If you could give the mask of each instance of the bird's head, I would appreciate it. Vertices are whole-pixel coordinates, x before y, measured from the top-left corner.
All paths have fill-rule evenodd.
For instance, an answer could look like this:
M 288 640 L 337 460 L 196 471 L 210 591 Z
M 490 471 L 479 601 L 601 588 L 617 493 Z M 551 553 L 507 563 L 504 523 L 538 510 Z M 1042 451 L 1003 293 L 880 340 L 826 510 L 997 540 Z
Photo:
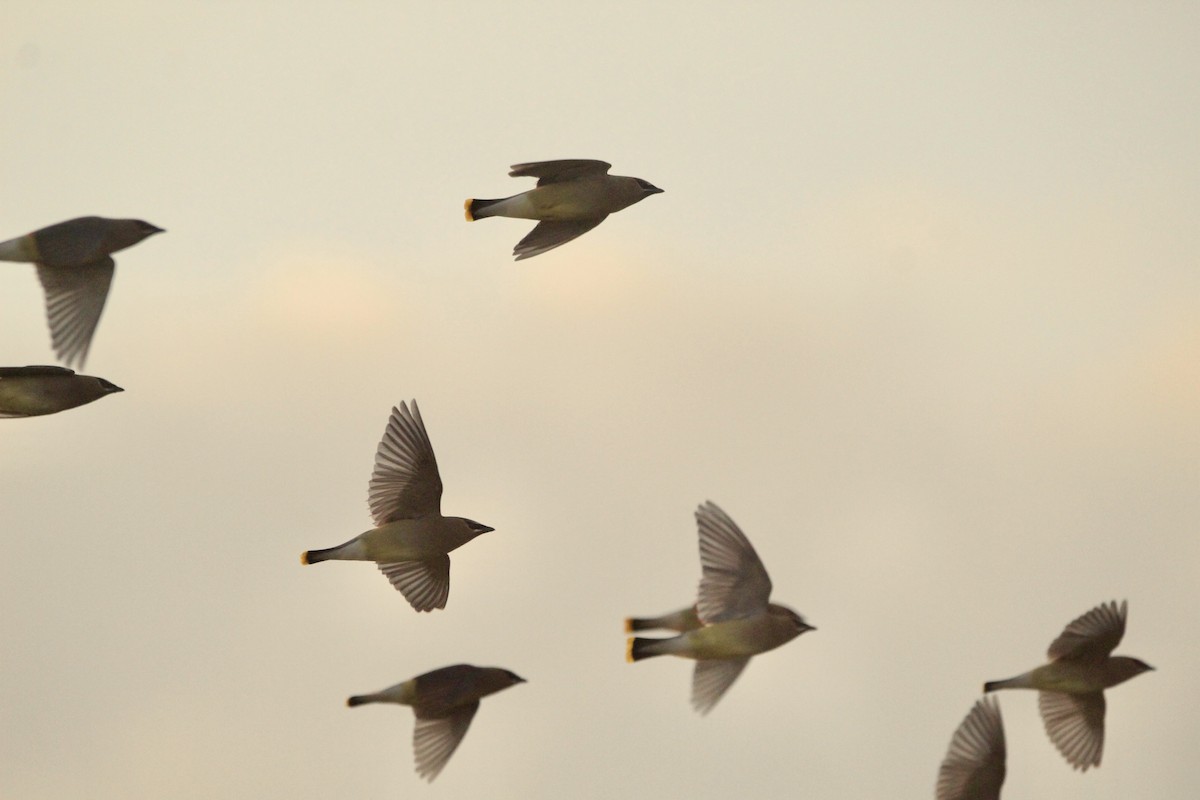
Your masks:
M 1148 671 L 1154 671 L 1153 667 L 1137 658 L 1121 656 L 1115 656 L 1109 659 L 1108 668 L 1113 685 L 1123 682 Z
M 775 620 L 786 626 L 792 637 L 798 636 L 806 631 L 817 630 L 814 626 L 809 625 L 802 616 L 786 606 L 772 603 L 768 606 L 768 611 Z
M 644 180 L 637 177 L 637 179 L 635 179 L 638 186 L 641 189 L 643 196 L 647 196 L 658 193 L 662 193 L 665 191 Z
M 95 378 L 98 384 L 104 394 L 115 393 L 124 391 L 122 388 L 103 378 Z

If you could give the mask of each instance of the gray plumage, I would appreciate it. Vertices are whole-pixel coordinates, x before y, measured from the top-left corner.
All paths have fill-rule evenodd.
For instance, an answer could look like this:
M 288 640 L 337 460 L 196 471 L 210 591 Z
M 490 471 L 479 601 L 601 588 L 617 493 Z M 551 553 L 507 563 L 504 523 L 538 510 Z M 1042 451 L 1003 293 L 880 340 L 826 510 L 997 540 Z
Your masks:
M 55 366 L 26 366 L 22 367 L 0 367 L 0 418 L 27 417 L 51 414 L 86 404 L 112 393 L 121 392 L 122 388 L 102 378 L 76 374 L 73 370 Z
M 1050 662 L 1031 671 L 1006 680 L 987 682 L 984 687 L 985 693 L 1002 689 L 1029 688 L 1038 690 L 1039 708 L 1048 737 L 1071 766 L 1082 771 L 1100 765 L 1103 748 L 1106 704 L 1104 690 L 1154 668 L 1136 658 L 1110 655 L 1123 637 L 1127 614 L 1127 604 L 1113 601 L 1096 607 L 1074 620 L 1050 646 L 1048 652 Z
M 696 509 L 702 572 L 695 609 L 700 627 L 692 627 L 686 609 L 649 622 L 671 629 L 685 628 L 678 636 L 666 638 L 633 637 L 628 640 L 626 656 L 632 662 L 663 655 L 672 655 L 696 660 L 692 686 L 692 705 L 701 714 L 708 713 L 747 666 L 751 657 L 781 646 L 807 631 L 816 630 L 798 614 L 786 606 L 769 602 L 772 585 L 764 566 L 747 538 L 729 516 L 714 503 L 706 502 Z M 639 629 L 627 619 L 627 629 Z
M 464 205 L 466 219 L 470 221 L 496 216 L 539 220 L 539 224 L 515 246 L 514 254 L 517 261 L 544 253 L 578 237 L 600 224 L 610 214 L 625 208 L 649 196 L 664 191 L 642 179 L 607 174 L 612 165 L 599 160 L 567 159 L 514 165 L 508 175 L 515 177 L 535 177 L 539 181 L 534 189 L 507 198 L 484 200 L 468 199 Z
M 945 757 L 940 766 L 936 788 L 936 800 L 999 800 L 1001 787 L 1006 776 L 1006 743 L 999 706 L 993 697 L 986 697 L 976 702 L 953 735 Z
M 42 228 L 20 237 L 0 243 L 0 260 L 34 263 L 45 294 L 48 321 L 55 353 L 64 363 L 81 367 L 85 361 L 109 291 L 115 268 L 111 254 L 131 246 L 154 234 L 162 232 L 161 228 L 138 219 L 112 219 L 92 216 L 77 218 Z
M 416 719 L 413 741 L 416 771 L 421 778 L 432 781 L 441 771 L 465 735 L 482 698 L 524 681 L 521 677 L 505 669 L 458 664 L 437 669 L 375 693 L 350 697 L 346 704 L 352 707 L 369 703 L 388 702 L 412 706 Z
M 311 564 L 327 560 L 373 561 L 418 612 L 445 608 L 449 593 L 450 552 L 493 528 L 466 518 L 443 516 L 440 508 L 442 484 L 435 456 L 415 399 L 410 410 L 404 402 L 393 409 L 376 454 L 374 470 L 369 484 L 368 501 L 376 527 L 337 547 L 307 551 L 301 556 L 302 563 Z

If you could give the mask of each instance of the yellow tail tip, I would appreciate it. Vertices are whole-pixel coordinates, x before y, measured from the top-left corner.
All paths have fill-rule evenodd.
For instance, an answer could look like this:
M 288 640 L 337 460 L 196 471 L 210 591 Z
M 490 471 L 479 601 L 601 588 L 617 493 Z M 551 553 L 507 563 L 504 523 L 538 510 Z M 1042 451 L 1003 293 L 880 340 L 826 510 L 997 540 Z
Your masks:
M 469 197 L 464 203 L 464 209 L 466 221 L 474 221 L 475 219 L 471 212 L 471 206 L 474 200 Z
M 306 565 L 310 563 L 308 557 L 308 551 L 304 551 L 301 555 L 300 560 L 302 565 Z
M 634 659 L 633 655 L 634 637 L 627 638 L 626 653 L 626 661 L 629 663 L 633 663 L 635 659 Z
M 633 622 L 633 618 L 625 618 L 624 623 L 624 633 L 630 633 L 634 631 Z

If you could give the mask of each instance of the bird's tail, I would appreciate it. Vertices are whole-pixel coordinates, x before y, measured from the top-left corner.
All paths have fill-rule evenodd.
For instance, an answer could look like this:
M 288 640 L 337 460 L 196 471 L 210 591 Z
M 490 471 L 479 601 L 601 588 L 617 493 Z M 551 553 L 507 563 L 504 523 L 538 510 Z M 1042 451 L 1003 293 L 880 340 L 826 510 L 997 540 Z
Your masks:
M 333 548 L 304 551 L 301 556 L 301 564 L 313 564 L 333 558 L 333 554 L 340 548 Z
M 367 553 L 365 545 L 361 536 L 332 548 L 305 551 L 301 557 L 301 564 L 313 564 L 332 559 L 343 560 L 371 560 Z
M 465 217 L 467 221 L 473 221 L 495 215 L 494 213 L 489 213 L 489 208 L 497 203 L 501 202 L 501 199 L 467 199 L 464 204 Z
M 33 243 L 31 236 L 27 235 L 0 243 L 0 261 L 31 262 L 37 260 L 36 247 L 30 248 Z
M 665 640 L 661 639 L 640 637 L 630 637 L 627 642 L 626 659 L 630 663 L 642 660 L 648 658 L 665 654 L 666 651 L 657 648 L 656 645 Z
M 625 618 L 625 631 L 629 633 L 644 630 L 664 629 L 682 633 L 699 628 L 702 624 L 698 618 L 694 605 L 680 610 L 657 617 L 649 618 Z

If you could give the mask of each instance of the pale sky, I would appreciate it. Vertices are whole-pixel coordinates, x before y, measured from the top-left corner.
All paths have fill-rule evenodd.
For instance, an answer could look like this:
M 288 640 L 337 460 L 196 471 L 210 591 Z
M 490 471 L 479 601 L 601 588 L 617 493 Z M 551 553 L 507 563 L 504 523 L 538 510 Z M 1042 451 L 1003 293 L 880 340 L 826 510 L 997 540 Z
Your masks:
M 984 683 L 1035 667 L 1065 624 L 1102 601 L 1129 599 L 1129 627 L 1119 650 L 1158 668 L 1110 691 L 1103 766 L 1074 773 L 1044 736 L 1033 691 L 999 695 L 1010 750 L 1004 798 L 1193 800 L 1200 791 L 1200 640 L 1194 624 L 1200 603 L 1200 10 L 1194 4 L 718 3 L 79 3 L 14 0 L 0 28 L 0 241 L 75 216 L 141 217 L 168 230 L 124 252 L 85 370 L 127 391 L 60 415 L 0 423 L 0 676 L 0 793 L 9 798 L 689 798 L 930 798 L 944 749 Z M 693 509 L 706 498 L 721 504 L 757 547 L 782 601 L 819 629 L 755 660 L 708 717 L 688 705 L 692 662 L 668 658 L 625 664 L 622 617 L 666 612 L 692 602 L 700 572 Z M 448 609 L 419 616 L 369 563 L 299 564 L 303 549 L 336 546 L 370 527 L 366 481 L 392 405 L 417 397 L 445 480 L 443 509 L 497 529 L 454 553 Z M 532 222 L 462 219 L 464 198 L 510 196 L 534 184 L 506 177 L 511 163 L 591 157 L 666 189 L 557 250 L 517 264 L 509 254 Z M 344 700 L 457 661 L 508 668 L 529 681 L 488 699 L 439 780 L 428 786 L 412 770 L 412 711 L 387 705 L 347 710 Z M 9 263 L 0 268 L 0 366 L 54 363 L 34 269 Z

